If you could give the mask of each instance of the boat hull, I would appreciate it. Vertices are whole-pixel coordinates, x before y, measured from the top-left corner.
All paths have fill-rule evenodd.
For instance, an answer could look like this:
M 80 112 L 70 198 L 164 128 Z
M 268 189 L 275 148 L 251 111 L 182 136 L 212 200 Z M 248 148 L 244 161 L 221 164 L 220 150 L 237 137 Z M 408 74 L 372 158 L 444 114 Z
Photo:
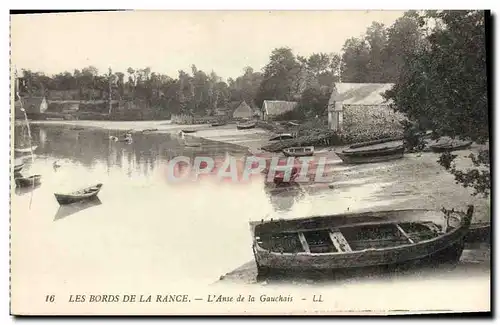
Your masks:
M 472 142 L 468 142 L 463 144 L 452 146 L 454 145 L 449 146 L 443 145 L 430 145 L 429 147 L 431 151 L 438 153 L 445 152 L 449 152 L 453 151 L 462 150 L 469 148 L 471 146 Z
M 285 151 L 283 151 L 283 154 L 288 157 L 309 157 L 314 155 L 314 152 L 300 153 L 292 153 Z
M 31 177 L 21 178 L 16 178 L 15 181 L 17 187 L 27 187 L 36 186 L 41 184 L 41 175 L 35 175 Z
M 403 158 L 404 154 L 404 148 L 400 148 L 396 150 L 391 150 L 380 152 L 370 153 L 356 154 L 336 153 L 343 162 L 349 164 L 361 164 L 381 162 L 399 159 Z
M 197 131 L 195 130 L 182 130 L 183 133 L 194 133 Z
M 23 164 L 15 165 L 14 168 L 14 173 L 19 173 L 24 167 L 24 162 Z
M 435 259 L 442 262 L 451 262 L 458 261 L 464 248 L 464 240 L 469 231 L 473 208 L 470 207 L 467 214 L 463 214 L 458 225 L 454 228 L 450 228 L 433 238 L 391 246 L 376 248 L 355 249 L 343 251 L 320 253 L 314 253 L 307 251 L 298 251 L 294 253 L 265 249 L 259 244 L 260 236 L 271 233 L 290 233 L 293 238 L 297 232 L 299 239 L 304 232 L 329 229 L 367 225 L 395 224 L 413 222 L 423 223 L 430 222 L 436 225 L 446 228 L 447 221 L 442 213 L 430 210 L 409 210 L 391 211 L 308 218 L 292 220 L 251 223 L 253 240 L 253 251 L 256 263 L 260 273 L 272 270 L 279 270 L 305 272 L 312 271 L 352 269 L 392 265 L 398 265 L 410 262 L 426 261 Z
M 369 270 L 392 270 L 406 267 L 419 266 L 434 266 L 440 264 L 454 264 L 458 263 L 462 255 L 465 246 L 464 241 L 458 241 L 454 243 L 427 255 L 423 255 L 412 259 L 401 259 L 394 262 L 388 262 L 372 264 L 350 264 L 337 267 L 316 267 L 315 264 L 311 266 L 303 265 L 296 267 L 286 265 L 284 268 L 283 265 L 269 264 L 266 265 L 264 261 L 257 262 L 257 272 L 260 277 L 276 273 L 307 274 L 317 274 L 317 272 L 333 272 L 346 273 L 354 276 L 358 271 Z
M 91 193 L 79 194 L 61 194 L 55 193 L 54 195 L 59 204 L 63 205 L 65 204 L 69 204 L 81 201 L 84 201 L 96 198 L 101 189 L 102 185 L 98 185 L 96 190 L 92 191 Z
M 336 256 L 325 254 L 278 254 L 260 249 L 254 245 L 254 255 L 258 268 L 263 269 L 299 271 L 348 269 L 351 268 L 361 268 L 384 265 L 397 265 L 412 261 L 426 260 L 444 256 L 453 256 L 452 260 L 458 261 L 463 251 L 463 239 L 468 231 L 460 231 L 453 237 L 434 241 L 427 244 L 420 244 L 388 250 L 359 251 L 346 254 L 336 254 Z

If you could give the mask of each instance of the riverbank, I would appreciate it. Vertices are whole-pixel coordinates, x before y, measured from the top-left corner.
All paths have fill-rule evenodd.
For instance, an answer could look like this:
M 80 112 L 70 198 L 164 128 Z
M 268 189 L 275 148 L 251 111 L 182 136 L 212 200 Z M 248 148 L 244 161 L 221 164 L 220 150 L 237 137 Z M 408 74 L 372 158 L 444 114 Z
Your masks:
M 183 130 L 195 130 L 197 133 L 190 133 L 188 137 L 200 138 L 212 141 L 224 142 L 230 144 L 242 146 L 247 148 L 252 152 L 258 152 L 262 146 L 266 144 L 272 132 L 258 128 L 243 130 L 238 130 L 235 123 L 225 125 L 217 127 L 213 127 L 209 124 L 185 125 L 172 124 L 170 120 L 156 121 L 102 121 L 80 120 L 56 121 L 37 120 L 29 122 L 34 125 L 48 125 L 93 128 L 109 130 L 126 131 L 133 133 L 140 132 L 155 133 L 176 134 Z

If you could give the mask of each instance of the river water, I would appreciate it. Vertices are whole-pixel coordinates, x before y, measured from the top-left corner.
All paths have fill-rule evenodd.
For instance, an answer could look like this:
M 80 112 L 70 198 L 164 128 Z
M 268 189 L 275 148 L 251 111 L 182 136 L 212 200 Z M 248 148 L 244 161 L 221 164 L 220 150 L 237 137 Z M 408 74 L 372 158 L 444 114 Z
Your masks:
M 432 199 L 421 200 L 421 189 L 416 178 L 411 186 L 403 186 L 396 178 L 386 177 L 384 182 L 373 178 L 370 173 L 378 170 L 401 169 L 396 163 L 374 164 L 370 166 L 350 168 L 338 164 L 336 168 L 342 172 L 334 189 L 294 192 L 283 195 L 270 195 L 260 179 L 244 184 L 221 183 L 210 180 L 180 185 L 167 182 L 165 175 L 167 160 L 177 156 L 198 156 L 223 157 L 228 154 L 238 157 L 247 155 L 247 149 L 240 146 L 204 140 L 200 147 L 185 147 L 181 136 L 166 134 L 134 134 L 133 143 L 108 141 L 110 136 L 122 136 L 123 132 L 65 126 L 33 125 L 32 130 L 33 143 L 38 145 L 33 165 L 28 156 L 22 175 L 42 174 L 42 185 L 33 190 L 15 191 L 11 201 L 12 261 L 13 282 L 20 283 L 18 290 L 27 294 L 30 289 L 65 284 L 72 288 L 78 283 L 105 283 L 119 287 L 125 282 L 138 289 L 143 284 L 152 282 L 163 285 L 186 283 L 192 284 L 211 284 L 222 275 L 253 259 L 248 222 L 276 215 L 294 217 L 331 213 L 380 206 L 409 207 L 408 202 L 430 203 Z M 53 193 L 71 191 L 97 183 L 104 184 L 97 200 L 69 207 L 59 206 Z M 412 169 L 409 177 L 422 177 L 423 187 L 433 189 L 425 183 L 423 173 L 428 172 L 428 166 L 422 166 L 420 173 Z M 16 128 L 15 143 L 20 139 L 21 128 Z M 384 195 L 374 195 L 384 188 L 388 189 Z M 437 177 L 433 170 L 429 179 Z

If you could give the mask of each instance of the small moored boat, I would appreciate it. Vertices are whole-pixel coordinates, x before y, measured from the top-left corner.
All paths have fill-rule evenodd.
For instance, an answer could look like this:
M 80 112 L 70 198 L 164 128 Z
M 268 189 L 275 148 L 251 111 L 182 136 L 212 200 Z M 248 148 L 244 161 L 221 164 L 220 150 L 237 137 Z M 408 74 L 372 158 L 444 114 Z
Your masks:
M 37 145 L 33 145 L 33 146 L 26 148 L 16 148 L 13 150 L 17 153 L 31 153 L 31 152 L 36 150 L 38 147 Z
M 439 142 L 432 144 L 430 144 L 429 147 L 433 152 L 448 152 L 466 149 L 470 147 L 472 145 L 472 141 L 451 140 L 446 142 L 440 143 Z
M 219 122 L 215 122 L 211 124 L 212 127 L 216 127 L 226 125 L 226 122 L 221 121 Z
M 314 146 L 307 146 L 305 147 L 292 147 L 283 149 L 283 154 L 288 157 L 300 157 L 313 156 L 314 154 Z
M 17 187 L 27 187 L 36 186 L 41 184 L 41 175 L 31 175 L 33 176 L 25 177 L 19 177 L 15 178 L 15 182 Z
M 195 130 L 184 129 L 180 131 L 184 132 L 182 133 L 194 133 L 197 131 Z
M 247 122 L 243 123 L 238 123 L 236 126 L 238 130 L 250 129 L 255 128 L 256 124 L 255 122 Z
M 87 200 L 96 197 L 102 187 L 101 183 L 70 193 L 66 194 L 60 194 L 56 193 L 54 194 L 59 204 L 68 204 L 73 203 L 78 201 Z
M 25 164 L 22 162 L 20 163 L 19 163 L 15 165 L 14 166 L 14 173 L 18 173 L 24 168 Z
M 292 139 L 295 137 L 291 134 L 287 133 L 282 133 L 284 134 L 280 134 L 269 139 L 269 141 L 274 141 L 283 140 Z
M 335 152 L 343 162 L 350 164 L 372 163 L 377 162 L 393 160 L 402 158 L 404 154 L 404 148 L 403 139 L 399 138 L 387 138 L 389 139 L 384 139 L 360 143 L 352 145 L 340 152 Z
M 398 265 L 408 262 L 420 262 L 428 259 L 443 262 L 458 262 L 464 247 L 464 238 L 468 233 L 474 208 L 471 204 L 465 212 L 426 210 L 399 210 L 343 214 L 337 215 L 286 220 L 263 221 L 250 223 L 253 241 L 253 251 L 259 274 L 263 275 L 272 269 L 298 271 L 348 269 L 384 265 Z

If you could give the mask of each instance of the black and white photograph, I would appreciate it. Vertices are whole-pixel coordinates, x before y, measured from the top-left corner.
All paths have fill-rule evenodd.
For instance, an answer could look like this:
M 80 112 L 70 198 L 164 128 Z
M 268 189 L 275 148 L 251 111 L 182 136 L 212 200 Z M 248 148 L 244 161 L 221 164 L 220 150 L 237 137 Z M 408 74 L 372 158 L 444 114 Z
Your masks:
M 491 199 L 490 138 L 492 134 L 492 13 L 487 10 L 247 10 L 209 11 L 139 10 L 26 13 L 10 13 L 10 146 L 10 313 L 14 315 L 349 315 L 435 314 L 491 311 Z

